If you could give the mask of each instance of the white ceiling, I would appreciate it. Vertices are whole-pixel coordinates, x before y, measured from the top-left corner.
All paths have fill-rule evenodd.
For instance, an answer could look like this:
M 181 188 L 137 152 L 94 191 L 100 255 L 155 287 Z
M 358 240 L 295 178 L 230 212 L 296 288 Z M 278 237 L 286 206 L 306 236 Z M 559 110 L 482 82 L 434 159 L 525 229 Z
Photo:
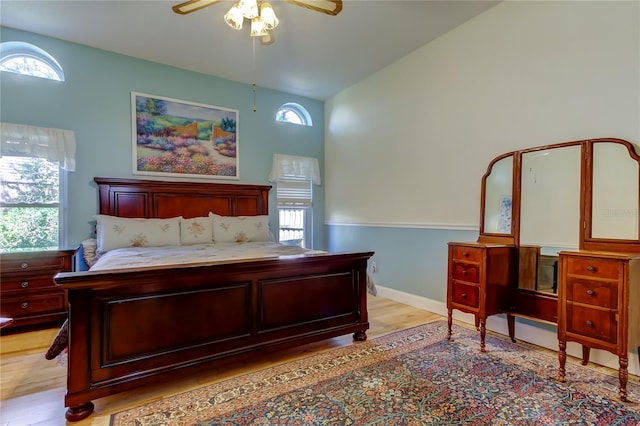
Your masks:
M 317 99 L 324 100 L 379 70 L 498 3 L 494 1 L 474 0 L 467 1 L 457 0 L 434 1 L 428 0 L 344 0 L 343 10 L 336 17 L 316 12 L 278 0 L 272 2 L 281 24 L 274 30 L 275 43 L 267 46 L 256 43 L 255 82 L 259 86 Z M 251 38 L 246 27 L 241 31 L 231 30 L 223 20 L 223 16 L 233 3 L 226 0 L 187 15 L 177 15 L 170 8 L 181 1 L 153 0 L 122 1 L 110 0 L 0 0 L 0 25 L 44 35 L 198 72 L 250 84 L 254 79 Z

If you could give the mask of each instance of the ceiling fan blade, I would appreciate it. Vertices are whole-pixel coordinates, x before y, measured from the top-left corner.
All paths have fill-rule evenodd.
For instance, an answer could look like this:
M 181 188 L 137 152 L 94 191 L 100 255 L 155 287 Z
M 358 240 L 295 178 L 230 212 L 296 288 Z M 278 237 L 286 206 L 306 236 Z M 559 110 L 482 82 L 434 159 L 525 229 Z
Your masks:
M 342 10 L 342 0 L 285 0 L 286 2 L 310 9 L 316 11 L 324 13 L 335 16 Z
M 175 13 L 182 14 L 187 14 L 203 8 L 214 4 L 223 1 L 221 0 L 190 0 L 179 4 L 172 7 L 172 9 Z

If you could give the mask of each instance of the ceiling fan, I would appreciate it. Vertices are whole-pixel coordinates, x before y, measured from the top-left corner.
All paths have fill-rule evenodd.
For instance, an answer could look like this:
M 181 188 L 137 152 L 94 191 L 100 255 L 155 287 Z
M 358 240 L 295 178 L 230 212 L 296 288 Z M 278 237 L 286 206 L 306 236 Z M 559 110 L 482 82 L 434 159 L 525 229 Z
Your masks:
M 251 20 L 251 36 L 260 37 L 262 44 L 271 44 L 274 40 L 271 30 L 275 28 L 278 24 L 278 20 L 269 2 L 261 0 L 238 0 L 224 16 L 225 22 L 234 29 L 238 30 L 242 29 L 244 19 Z M 342 9 L 342 0 L 283 0 L 289 3 L 319 12 L 334 16 L 338 14 Z M 225 0 L 189 0 L 171 7 L 175 13 L 184 15 L 218 3 Z

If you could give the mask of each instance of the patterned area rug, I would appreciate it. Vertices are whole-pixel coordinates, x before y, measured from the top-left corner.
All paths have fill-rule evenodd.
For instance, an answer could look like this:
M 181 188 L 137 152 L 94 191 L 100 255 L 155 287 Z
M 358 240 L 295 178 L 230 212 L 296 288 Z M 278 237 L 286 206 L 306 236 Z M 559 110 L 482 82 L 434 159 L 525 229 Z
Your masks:
M 640 425 L 640 385 L 630 381 L 628 388 L 630 403 L 621 403 L 618 398 L 618 377 L 567 361 L 567 384 L 555 381 L 558 365 L 557 357 L 554 352 L 545 353 L 493 336 L 487 336 L 487 354 L 479 353 L 479 336 L 476 331 L 454 326 L 454 341 L 446 341 L 446 321 L 436 322 L 308 357 L 303 359 L 224 381 L 115 414 L 111 418 L 111 426 L 139 425 L 483 425 Z

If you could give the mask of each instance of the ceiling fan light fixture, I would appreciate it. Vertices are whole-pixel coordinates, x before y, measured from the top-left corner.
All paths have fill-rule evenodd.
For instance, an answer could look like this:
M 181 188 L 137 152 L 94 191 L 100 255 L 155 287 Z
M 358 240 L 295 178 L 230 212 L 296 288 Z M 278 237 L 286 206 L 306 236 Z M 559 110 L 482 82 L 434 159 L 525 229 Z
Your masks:
M 244 17 L 251 20 L 259 16 L 257 0 L 239 0 L 238 7 L 242 10 Z
M 244 16 L 242 11 L 237 3 L 235 3 L 224 16 L 224 20 L 230 27 L 236 30 L 242 29 L 243 25 Z
M 251 22 L 251 31 L 250 35 L 254 37 L 259 37 L 264 36 L 268 34 L 268 30 L 267 29 L 266 24 L 263 19 L 259 16 L 257 17 L 252 19 Z
M 279 22 L 273 9 L 270 3 L 266 2 L 262 2 L 260 6 L 260 18 L 264 21 L 266 29 L 269 30 L 276 28 Z

